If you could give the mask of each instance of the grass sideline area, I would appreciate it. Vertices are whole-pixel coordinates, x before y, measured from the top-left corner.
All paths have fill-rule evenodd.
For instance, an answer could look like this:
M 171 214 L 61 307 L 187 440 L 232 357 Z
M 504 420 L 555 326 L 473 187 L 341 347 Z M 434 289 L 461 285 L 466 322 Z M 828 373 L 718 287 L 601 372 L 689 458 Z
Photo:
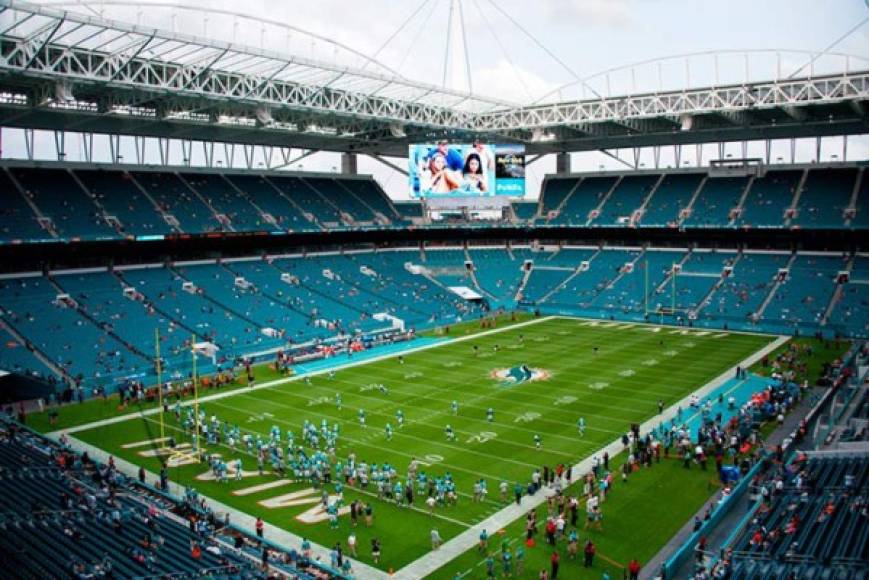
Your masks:
M 687 471 L 676 457 L 653 464 L 653 468 L 643 468 L 631 475 L 626 484 L 616 477 L 601 507 L 603 518 L 601 531 L 591 528 L 584 530 L 585 508 L 581 482 L 571 486 L 563 493 L 580 497 L 578 526 L 579 538 L 579 552 L 575 560 L 569 560 L 566 537 L 559 540 L 555 548 L 560 556 L 559 578 L 601 578 L 605 571 L 614 579 L 622 578 L 630 559 L 635 558 L 644 566 L 721 486 L 713 470 L 703 471 L 695 465 Z M 536 578 L 541 570 L 549 571 L 553 548 L 545 542 L 544 529 L 549 510 L 545 503 L 536 509 L 540 530 L 533 547 L 526 547 L 525 519 L 521 518 L 492 535 L 487 552 L 495 562 L 496 577 L 503 577 L 501 544 L 506 541 L 514 561 L 513 569 L 515 577 Z M 486 556 L 473 548 L 426 577 L 432 580 L 476 579 L 486 577 Z M 593 566 L 587 569 L 583 565 L 582 546 L 590 538 L 597 548 Z M 516 574 L 515 554 L 521 545 L 525 553 L 524 574 Z M 613 473 L 619 473 L 626 456 L 622 454 L 610 466 Z
M 119 409 L 119 398 L 116 392 L 104 398 L 94 398 L 86 400 L 82 403 L 73 402 L 54 407 L 58 414 L 57 423 L 53 426 L 49 424 L 49 411 L 27 413 L 27 426 L 43 433 L 82 425 L 128 413 L 133 413 L 157 407 L 157 401 L 131 402 L 124 409 Z M 495 328 L 505 328 L 534 318 L 533 314 L 522 311 L 514 311 L 466 321 L 448 326 L 440 326 L 420 332 L 418 336 L 443 337 L 458 337 L 474 334 Z M 264 362 L 252 366 L 256 384 L 286 378 L 274 369 L 271 362 Z M 246 379 L 240 374 L 232 384 L 220 387 L 204 389 L 200 392 L 200 397 L 216 393 L 237 390 L 243 391 L 247 388 Z M 188 396 L 179 400 L 184 401 L 193 398 Z M 408 348 L 413 348 L 413 342 L 408 342 Z M 172 403 L 179 399 L 173 396 Z
M 359 559 L 371 565 L 370 539 L 379 537 L 383 551 L 380 569 L 399 569 L 430 550 L 429 532 L 434 521 L 445 541 L 503 508 L 497 489 L 500 482 L 527 484 L 534 468 L 578 462 L 622 434 L 632 422 L 641 422 L 655 415 L 659 398 L 667 406 L 682 398 L 773 340 L 767 336 L 569 319 L 552 319 L 406 355 L 402 365 L 397 356 L 320 376 L 204 403 L 206 413 L 248 432 L 266 436 L 273 425 L 299 433 L 303 420 L 319 425 L 322 420 L 340 424 L 339 459 L 355 452 L 358 460 L 394 465 L 401 478 L 413 457 L 425 462 L 422 468 L 432 477 L 451 472 L 459 494 L 458 506 L 438 507 L 431 517 L 418 497 L 413 508 L 400 507 L 355 488 L 344 488 L 345 505 L 356 498 L 373 505 L 376 525 L 357 527 Z M 290 483 L 244 496 L 232 492 L 277 480 L 274 475 L 256 475 L 224 484 L 196 479 L 208 470 L 206 466 L 188 465 L 171 469 L 172 481 L 193 485 L 203 494 L 326 546 L 346 541 L 351 526 L 343 516 L 336 531 L 325 521 L 303 523 L 297 519 L 315 508 L 319 495 L 307 482 Z M 76 437 L 156 472 L 160 467 L 159 457 L 148 456 L 158 432 L 156 415 L 79 432 Z M 269 509 L 261 501 L 297 491 L 314 502 Z M 244 470 L 257 470 L 254 455 L 219 445 L 208 449 L 228 459 L 241 458 Z M 482 476 L 491 492 L 483 502 L 471 501 L 473 483 Z M 186 437 L 170 412 L 166 428 L 182 442 Z M 505 378 L 524 365 L 532 376 L 512 384 Z M 578 436 L 576 424 L 581 415 L 588 422 L 584 437 Z M 684 524 L 684 512 L 673 510 L 671 526 Z M 367 427 L 361 427 L 356 416 L 360 408 L 367 410 Z M 448 442 L 443 431 L 451 423 L 458 439 Z M 406 418 L 405 427 L 397 428 L 396 412 L 401 408 Z M 395 428 L 390 442 L 384 431 L 387 421 Z M 536 450 L 533 435 L 541 435 L 542 447 Z M 342 393 L 343 407 L 335 405 L 335 393 Z M 491 423 L 485 416 L 489 406 L 496 413 Z M 457 400 L 458 412 L 453 414 L 449 401 Z M 388 395 L 376 388 L 381 383 L 388 385 Z
M 851 341 L 842 339 L 830 340 L 811 337 L 794 337 L 787 343 L 781 346 L 768 355 L 766 366 L 763 361 L 759 361 L 749 369 L 760 376 L 771 376 L 776 370 L 772 363 L 778 358 L 789 353 L 796 353 L 790 363 L 785 363 L 782 368 L 797 370 L 797 376 L 807 380 L 811 389 L 822 375 L 825 366 L 841 358 L 850 347 Z M 765 439 L 777 428 L 777 421 L 765 421 L 759 428 L 760 435 Z M 799 368 L 804 366 L 805 374 L 799 372 Z
M 787 343 L 774 350 L 767 358 L 772 361 L 795 346 L 799 349 L 799 359 L 806 367 L 806 377 L 810 386 L 814 386 L 822 374 L 824 366 L 842 357 L 850 349 L 851 341 L 843 339 L 828 340 L 811 337 L 794 337 Z M 763 361 L 759 361 L 750 368 L 751 372 L 764 376 L 771 376 L 774 371 L 772 364 L 764 366 Z M 810 354 L 806 349 L 811 348 Z

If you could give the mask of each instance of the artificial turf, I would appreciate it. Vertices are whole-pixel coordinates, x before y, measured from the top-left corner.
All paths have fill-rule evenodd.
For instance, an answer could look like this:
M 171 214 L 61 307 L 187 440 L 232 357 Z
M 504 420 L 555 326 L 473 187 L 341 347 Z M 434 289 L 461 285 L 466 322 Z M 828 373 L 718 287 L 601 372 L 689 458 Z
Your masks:
M 367 548 L 373 535 L 383 544 L 382 569 L 398 569 L 430 550 L 429 532 L 434 523 L 446 540 L 504 507 L 496 491 L 501 481 L 527 483 L 535 467 L 576 462 L 620 436 L 632 422 L 641 422 L 656 414 L 658 399 L 670 406 L 773 340 L 767 336 L 710 331 L 690 331 L 641 325 L 551 319 L 405 355 L 403 365 L 394 357 L 311 378 L 309 383 L 297 379 L 266 389 L 241 391 L 230 397 L 203 403 L 207 415 L 265 437 L 274 424 L 299 436 L 304 419 L 319 425 L 322 419 L 340 424 L 339 458 L 351 453 L 370 463 L 392 463 L 402 478 L 412 457 L 431 464 L 422 468 L 431 476 L 453 475 L 460 495 L 457 507 L 438 507 L 433 518 L 427 514 L 420 497 L 412 509 L 397 507 L 354 489 L 345 488 L 345 503 L 357 498 L 374 505 L 375 526 L 357 529 L 361 560 L 372 564 Z M 328 547 L 347 538 L 350 524 L 342 517 L 338 530 L 330 530 L 328 523 L 304 524 L 293 518 L 309 509 L 310 505 L 272 509 L 259 505 L 260 500 L 310 487 L 302 482 L 239 498 L 231 491 L 276 479 L 273 475 L 257 476 L 226 484 L 196 481 L 195 477 L 208 469 L 202 465 L 172 468 L 171 480 L 195 486 L 200 492 Z M 157 472 L 160 460 L 139 455 L 149 447 L 125 448 L 121 446 L 157 437 L 157 415 L 77 432 L 76 437 Z M 685 508 L 666 508 L 653 493 L 625 504 L 624 511 L 656 523 L 657 529 L 675 531 L 698 504 L 693 492 L 682 495 L 666 486 L 666 467 L 644 476 L 661 480 L 648 486 Z M 490 373 L 522 365 L 541 371 L 546 379 L 508 385 Z M 471 502 L 473 481 L 485 477 L 491 493 L 485 502 Z M 648 542 L 639 558 L 664 544 L 669 535 L 660 534 Z M 168 433 L 185 440 L 171 413 L 166 418 Z M 254 456 L 240 452 L 246 470 L 256 469 Z M 387 441 L 383 428 L 388 421 L 396 428 L 392 441 Z M 582 416 L 587 422 L 585 436 L 578 436 L 576 422 Z M 458 439 L 449 443 L 443 431 L 450 423 Z M 225 458 L 236 457 L 229 448 L 218 446 L 209 450 L 222 453 Z M 367 427 L 359 426 L 357 410 L 366 409 Z M 624 560 L 628 552 L 606 547 L 613 557 Z M 401 408 L 407 421 L 399 430 L 395 413 Z M 486 409 L 494 408 L 494 422 L 487 422 Z M 534 434 L 541 436 L 542 449 L 535 449 Z M 342 409 L 334 403 L 336 393 L 342 393 Z M 450 401 L 458 402 L 458 413 L 453 416 Z M 371 385 L 386 384 L 388 395 Z M 620 516 L 605 513 L 609 522 Z M 450 337 L 461 332 L 451 328 Z

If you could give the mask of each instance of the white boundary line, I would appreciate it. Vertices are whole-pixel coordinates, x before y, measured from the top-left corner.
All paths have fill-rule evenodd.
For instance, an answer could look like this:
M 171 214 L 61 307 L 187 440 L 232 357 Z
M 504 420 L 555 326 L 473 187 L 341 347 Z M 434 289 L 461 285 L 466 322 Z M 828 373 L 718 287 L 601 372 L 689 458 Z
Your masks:
M 525 496 L 519 506 L 514 503 L 442 544 L 439 550 L 429 552 L 396 572 L 395 578 L 413 580 L 427 576 L 461 555 L 476 545 L 481 531 L 485 528 L 490 534 L 505 527 L 526 514 L 528 510 L 533 509 L 545 502 L 548 497 L 555 493 L 545 487 L 543 492 L 530 497 Z M 791 339 L 787 336 L 781 335 L 736 365 L 725 371 L 699 389 L 667 408 L 663 413 L 648 420 L 639 427 L 642 432 L 648 432 L 658 424 L 675 416 L 677 408 L 688 404 L 692 395 L 704 397 L 732 378 L 737 367 L 747 368 Z M 594 457 L 608 452 L 611 458 L 624 451 L 620 437 L 573 466 L 571 484 L 579 481 L 584 474 L 591 470 Z
M 338 371 L 427 350 L 511 330 L 528 326 L 556 319 L 556 316 L 546 316 L 502 327 L 410 348 L 356 361 L 348 362 L 332 367 L 326 367 L 322 369 L 298 374 L 285 378 L 277 379 L 248 388 L 243 387 L 198 398 L 200 403 L 221 399 L 244 393 L 280 386 L 315 376 L 326 374 L 331 371 Z M 62 433 L 74 433 L 156 414 L 161 410 L 157 407 L 146 410 L 130 413 L 77 426 L 54 431 L 46 434 L 52 436 L 58 436 Z M 182 408 L 191 405 L 194 401 L 190 400 L 181 403 Z
M 423 577 L 442 567 L 476 545 L 480 529 L 495 530 L 503 528 L 524 515 L 527 511 L 542 504 L 552 492 L 547 489 L 531 498 L 530 504 L 525 497 L 520 507 L 513 503 L 444 543 L 438 551 L 431 551 L 397 571 L 394 577 L 409 580 Z M 268 382 L 248 389 L 242 388 L 215 394 L 200 398 L 200 402 L 223 399 L 237 394 L 289 384 L 308 377 L 322 375 L 334 370 L 341 370 L 474 339 L 552 320 L 594 321 L 603 323 L 612 322 L 658 327 L 665 329 L 684 330 L 689 333 L 699 332 L 744 334 L 760 336 L 772 336 L 761 333 L 686 328 L 629 321 L 612 321 L 560 315 L 550 315 L 518 323 L 361 360 Z M 703 397 L 731 378 L 737 366 L 747 368 L 788 341 L 790 336 L 781 335 L 767 345 L 670 407 L 662 414 L 650 419 L 641 425 L 641 431 L 647 431 L 660 422 L 675 416 L 677 408 L 688 403 L 692 395 Z M 46 435 L 57 440 L 62 432 L 68 434 L 157 414 L 161 409 L 156 408 L 123 415 L 49 433 Z M 623 451 L 620 437 L 574 466 L 571 484 L 579 480 L 581 475 L 590 470 L 594 456 L 607 452 L 613 457 Z M 203 495 L 214 509 L 231 512 L 234 522 L 253 520 L 252 516 Z M 388 578 L 387 574 L 362 562 L 355 562 L 356 578 Z M 107 460 L 109 453 L 73 437 L 69 437 L 70 443 L 82 450 L 87 450 L 92 457 L 102 457 Z M 301 538 L 292 533 L 268 524 L 270 538 L 283 536 L 285 545 L 290 545 L 286 540 L 296 544 L 301 544 Z M 116 465 L 134 478 L 139 467 L 115 457 Z M 315 550 L 328 557 L 329 549 L 311 542 Z M 185 401 L 181 406 L 189 406 L 193 401 Z
M 217 513 L 229 513 L 231 522 L 252 532 L 255 528 L 256 518 L 240 510 L 206 496 L 199 495 L 205 498 L 210 508 Z M 264 534 L 267 539 L 282 546 L 287 549 L 293 547 L 299 551 L 302 541 L 302 537 L 266 522 L 264 528 Z M 370 565 L 355 559 L 351 559 L 354 578 L 383 580 L 390 578 L 388 574 Z M 107 464 L 110 454 L 103 450 L 74 437 L 69 437 L 69 445 L 80 452 L 86 451 L 92 459 Z M 130 462 L 118 457 L 113 457 L 117 469 L 131 478 L 138 478 L 138 467 Z M 312 549 L 312 556 L 328 566 L 330 559 L 330 549 L 310 541 Z M 185 486 L 169 480 L 169 492 L 176 497 L 180 498 L 184 497 Z M 158 475 L 146 470 L 147 479 L 153 481 L 158 479 Z
M 203 397 L 199 401 L 210 401 L 230 397 L 234 395 L 291 383 L 312 376 L 322 375 L 332 370 L 346 369 L 408 354 L 427 350 L 536 324 L 555 319 L 547 316 L 510 325 L 390 353 L 367 359 L 349 362 L 332 368 L 327 368 L 261 384 L 248 389 L 242 388 Z M 155 408 L 135 413 L 131 413 L 67 429 L 58 430 L 45 435 L 56 441 L 66 432 L 70 446 L 80 452 L 87 451 L 90 456 L 98 461 L 106 463 L 111 454 L 100 448 L 85 442 L 69 434 L 157 414 L 161 409 Z M 253 530 L 256 519 L 246 513 L 207 496 L 203 496 L 213 510 L 231 514 L 232 521 Z M 266 522 L 265 527 L 269 538 L 287 548 L 301 545 L 302 537 Z M 356 578 L 384 580 L 390 577 L 387 573 L 354 559 L 353 568 Z M 119 457 L 113 457 L 117 468 L 133 479 L 138 476 L 138 466 Z M 324 562 L 328 562 L 330 549 L 310 541 L 315 556 Z M 170 481 L 170 492 L 177 497 L 183 497 L 184 487 Z M 154 480 L 158 475 L 146 470 L 147 476 Z M 189 406 L 193 401 L 185 401 L 181 406 Z
M 591 326 L 602 326 L 606 328 L 605 324 L 624 325 L 647 326 L 661 328 L 663 333 L 666 330 L 679 332 L 684 331 L 690 334 L 694 334 L 703 332 L 710 334 L 736 334 L 765 337 L 769 338 L 778 337 L 792 338 L 790 336 L 759 332 L 749 331 L 733 330 L 720 328 L 688 327 L 629 320 L 613 320 L 598 318 L 557 314 L 551 314 L 546 318 L 556 319 L 573 320 L 585 322 L 594 322 L 599 323 Z

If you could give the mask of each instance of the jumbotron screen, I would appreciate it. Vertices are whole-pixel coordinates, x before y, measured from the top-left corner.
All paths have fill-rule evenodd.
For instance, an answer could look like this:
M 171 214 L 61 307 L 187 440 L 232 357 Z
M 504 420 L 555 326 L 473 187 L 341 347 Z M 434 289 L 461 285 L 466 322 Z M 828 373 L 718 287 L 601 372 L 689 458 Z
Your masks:
M 502 195 L 520 197 L 525 196 L 525 150 L 523 145 L 474 143 L 470 144 L 454 144 L 447 141 L 440 141 L 436 143 L 411 145 L 409 152 L 409 178 L 412 197 L 423 197 L 453 196 L 457 197 Z

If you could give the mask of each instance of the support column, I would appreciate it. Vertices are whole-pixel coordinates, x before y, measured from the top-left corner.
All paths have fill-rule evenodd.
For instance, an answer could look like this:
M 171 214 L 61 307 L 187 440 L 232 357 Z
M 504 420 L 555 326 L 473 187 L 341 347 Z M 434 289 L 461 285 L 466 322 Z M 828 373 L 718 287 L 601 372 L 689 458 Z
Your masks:
M 341 153 L 341 173 L 348 175 L 356 175 L 358 172 L 358 158 L 356 153 Z
M 556 154 L 556 174 L 567 174 L 571 173 L 571 160 L 569 152 L 561 152 Z

